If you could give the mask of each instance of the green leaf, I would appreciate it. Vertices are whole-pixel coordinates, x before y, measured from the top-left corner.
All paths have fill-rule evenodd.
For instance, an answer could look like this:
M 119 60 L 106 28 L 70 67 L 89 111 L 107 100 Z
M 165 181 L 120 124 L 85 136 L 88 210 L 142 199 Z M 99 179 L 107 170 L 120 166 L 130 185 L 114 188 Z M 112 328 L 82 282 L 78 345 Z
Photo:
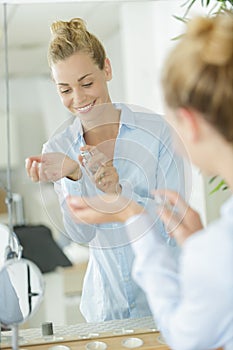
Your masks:
M 215 15 L 223 11 L 224 11 L 228 10 L 233 11 L 233 0 L 201 0 L 201 5 L 204 7 L 208 7 L 210 4 L 213 5 L 212 10 L 211 8 L 208 15 Z M 182 17 L 184 23 L 187 20 L 187 16 L 190 10 L 193 6 L 194 4 L 198 2 L 198 0 L 187 0 L 181 5 L 179 6 L 183 7 L 187 7 L 186 8 L 184 15 Z M 181 18 L 178 19 L 181 20 Z
M 183 17 L 186 18 L 187 15 L 192 7 L 196 1 L 197 0 L 191 0 L 191 1 L 187 8 Z
M 173 16 L 174 18 L 186 24 L 189 20 L 188 18 L 181 17 L 174 15 Z
M 179 35 L 170 39 L 171 40 L 173 41 L 178 40 L 184 35 L 182 34 L 180 35 Z
M 213 181 L 219 176 L 214 176 L 209 180 L 209 184 L 213 183 Z
M 228 187 L 223 179 L 220 179 L 218 183 L 214 188 L 209 194 L 212 194 L 220 190 L 224 191 L 228 189 Z M 218 176 L 214 176 L 210 178 L 208 182 L 210 185 L 213 184 L 216 179 L 218 179 Z

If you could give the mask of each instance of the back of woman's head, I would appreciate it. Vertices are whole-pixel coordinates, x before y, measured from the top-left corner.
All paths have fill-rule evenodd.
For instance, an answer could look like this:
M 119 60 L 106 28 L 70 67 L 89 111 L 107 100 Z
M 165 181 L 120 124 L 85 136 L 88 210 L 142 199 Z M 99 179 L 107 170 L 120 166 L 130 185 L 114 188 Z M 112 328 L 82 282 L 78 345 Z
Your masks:
M 92 58 L 94 63 L 97 64 L 100 69 L 103 69 L 106 56 L 106 54 L 102 44 L 94 35 L 87 31 L 85 23 L 81 18 L 74 18 L 69 21 L 56 21 L 52 23 L 51 28 L 52 37 L 49 45 L 48 52 L 48 60 L 50 68 L 54 63 L 55 64 L 59 61 L 64 60 L 77 52 L 86 53 Z
M 233 13 L 227 12 L 210 18 L 204 17 L 198 17 L 191 20 L 188 24 L 187 31 L 174 49 L 170 53 L 165 64 L 162 79 L 165 101 L 170 108 L 175 109 L 182 107 L 192 108 L 202 113 L 205 119 L 210 123 L 224 136 L 227 141 L 233 142 Z

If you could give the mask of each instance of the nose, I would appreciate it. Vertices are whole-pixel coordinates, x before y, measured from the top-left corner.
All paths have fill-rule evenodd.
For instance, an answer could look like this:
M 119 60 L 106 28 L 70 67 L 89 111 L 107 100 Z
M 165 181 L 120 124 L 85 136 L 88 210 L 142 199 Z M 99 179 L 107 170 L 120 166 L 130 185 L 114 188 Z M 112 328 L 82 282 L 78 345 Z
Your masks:
M 86 98 L 85 91 L 80 87 L 76 87 L 73 91 L 73 104 L 77 107 L 81 107 L 83 103 L 84 103 Z

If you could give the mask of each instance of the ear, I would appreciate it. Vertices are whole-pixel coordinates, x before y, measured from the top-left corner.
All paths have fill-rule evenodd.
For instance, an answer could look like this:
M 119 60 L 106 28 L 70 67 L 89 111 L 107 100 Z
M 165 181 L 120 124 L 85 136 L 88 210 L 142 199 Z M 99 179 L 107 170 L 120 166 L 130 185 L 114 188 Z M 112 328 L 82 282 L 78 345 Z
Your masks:
M 106 77 L 106 81 L 110 81 L 112 78 L 112 70 L 110 61 L 107 57 L 105 60 L 104 69 Z
M 178 112 L 180 125 L 182 127 L 183 131 L 188 139 L 193 142 L 195 142 L 199 139 L 200 133 L 200 126 L 198 114 L 197 112 L 191 109 L 185 108 L 179 108 Z

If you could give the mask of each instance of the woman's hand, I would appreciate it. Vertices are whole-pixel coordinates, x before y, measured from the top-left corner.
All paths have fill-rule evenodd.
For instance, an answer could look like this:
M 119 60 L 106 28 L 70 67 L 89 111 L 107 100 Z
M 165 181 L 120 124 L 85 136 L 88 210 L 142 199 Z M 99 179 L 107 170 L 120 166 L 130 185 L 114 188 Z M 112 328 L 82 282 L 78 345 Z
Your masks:
M 119 182 L 119 177 L 116 169 L 113 165 L 112 161 L 109 161 L 105 163 L 105 164 L 98 168 L 98 169 L 94 176 L 96 186 L 102 191 L 106 193 L 115 193 L 120 194 L 122 190 L 120 185 Z
M 79 160 L 86 169 L 92 178 L 97 188 L 106 193 L 114 193 L 121 194 L 121 187 L 119 183 L 119 177 L 116 169 L 113 165 L 113 161 L 108 158 L 105 154 L 98 149 L 99 146 L 95 147 L 87 145 L 80 148 L 81 153 L 86 151 L 90 153 L 86 159 L 80 155 Z
M 116 194 L 108 194 L 103 196 L 93 197 L 81 197 L 73 196 L 67 197 L 67 203 L 72 215 L 74 221 L 78 223 L 91 224 L 97 224 L 109 222 L 124 222 L 132 216 L 142 213 L 145 209 L 133 201 L 127 198 L 120 196 Z
M 161 219 L 164 223 L 166 227 L 169 234 L 174 237 L 179 245 L 182 245 L 186 239 L 196 232 L 202 229 L 203 227 L 199 214 L 188 205 L 178 193 L 173 191 L 167 190 L 154 190 L 155 199 L 159 198 L 161 202 L 159 205 L 158 213 Z
M 52 153 L 47 153 L 27 158 L 25 164 L 27 173 L 33 182 L 39 182 L 37 181 L 46 182 L 53 182 L 59 180 L 64 177 L 67 177 L 75 181 L 79 180 L 82 176 L 82 172 L 78 163 L 64 154 L 57 152 L 50 152 Z

